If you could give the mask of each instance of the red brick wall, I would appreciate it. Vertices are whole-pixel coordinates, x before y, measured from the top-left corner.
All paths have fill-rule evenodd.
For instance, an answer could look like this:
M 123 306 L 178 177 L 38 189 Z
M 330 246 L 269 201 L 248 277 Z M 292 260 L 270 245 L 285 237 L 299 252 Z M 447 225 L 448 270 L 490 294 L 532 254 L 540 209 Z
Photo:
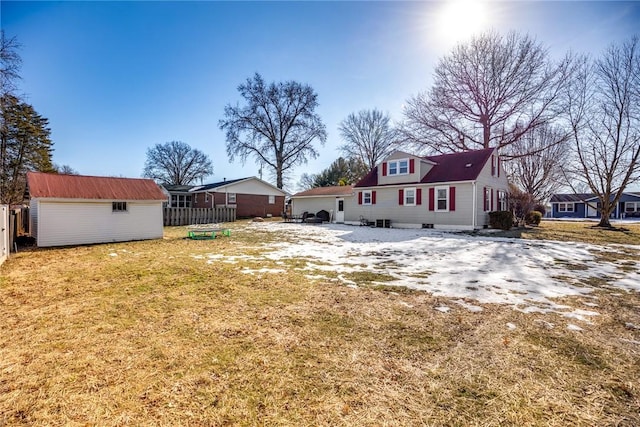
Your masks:
M 265 195 L 236 194 L 236 217 L 241 218 L 247 218 L 259 216 L 264 217 L 268 214 L 275 216 L 280 216 L 284 209 L 284 196 L 275 196 L 275 204 L 268 204 L 269 196 Z M 208 195 L 208 202 L 205 202 L 205 197 L 204 193 L 195 193 L 192 202 L 193 208 L 212 208 L 211 199 L 213 196 L 215 205 L 225 205 L 226 197 L 226 193 L 214 193 Z

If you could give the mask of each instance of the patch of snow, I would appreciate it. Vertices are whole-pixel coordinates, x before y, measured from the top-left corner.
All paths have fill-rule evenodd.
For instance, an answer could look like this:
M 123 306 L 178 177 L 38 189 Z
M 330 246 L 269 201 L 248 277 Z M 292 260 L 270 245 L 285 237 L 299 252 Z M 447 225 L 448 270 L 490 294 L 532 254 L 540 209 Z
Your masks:
M 640 345 L 640 341 L 627 339 L 622 338 L 618 339 L 623 342 L 639 345 Z
M 482 307 L 471 304 L 468 303 L 463 300 L 459 299 L 459 300 L 452 301 L 472 312 L 479 312 L 484 311 Z
M 286 271 L 282 269 L 276 269 L 263 268 L 259 269 L 255 269 L 257 270 L 249 269 L 244 269 L 240 271 L 245 274 L 249 274 L 253 275 L 257 273 L 261 274 L 268 273 L 282 273 Z
M 508 329 L 513 330 L 515 330 L 517 328 L 515 324 L 511 323 L 507 323 L 506 325 Z
M 449 312 L 450 311 L 450 307 L 444 306 L 437 306 L 439 307 L 435 307 L 435 310 L 445 313 Z
M 584 305 L 591 307 L 598 307 L 599 305 L 595 303 L 587 302 L 583 302 L 583 306 Z
M 113 257 L 117 257 L 119 255 L 116 253 L 110 253 L 109 256 Z
M 406 302 L 402 301 L 399 302 L 399 303 L 404 306 L 408 308 L 413 308 L 414 306 Z
M 347 285 L 358 285 L 352 280 L 346 279 L 345 274 L 357 272 L 368 272 L 386 275 L 394 279 L 384 284 L 426 291 L 435 296 L 476 301 L 481 304 L 507 304 L 524 313 L 556 313 L 583 321 L 597 313 L 576 309 L 555 302 L 553 298 L 569 296 L 589 297 L 592 291 L 603 288 L 589 285 L 590 279 L 606 279 L 610 287 L 628 290 L 640 290 L 639 269 L 632 268 L 625 271 L 615 263 L 598 261 L 592 253 L 598 251 L 616 251 L 612 248 L 582 243 L 524 240 L 446 232 L 428 229 L 389 229 L 353 226 L 338 224 L 325 224 L 312 227 L 290 223 L 267 222 L 247 224 L 247 229 L 287 235 L 287 241 L 266 244 L 260 256 L 226 256 L 218 254 L 208 255 L 209 261 L 235 262 L 239 260 L 285 262 L 291 259 L 304 259 L 307 265 L 300 269 L 312 274 L 326 272 L 337 273 L 340 281 Z M 476 310 L 482 307 L 464 303 Z M 593 303 L 584 303 L 591 308 Z
M 575 331 L 582 331 L 584 330 L 580 327 L 576 325 L 572 324 L 568 324 L 567 327 L 568 330 Z
M 634 323 L 627 322 L 626 324 L 625 322 L 625 327 L 630 328 L 628 329 L 633 329 L 640 330 L 640 326 L 638 325 L 632 324 Z

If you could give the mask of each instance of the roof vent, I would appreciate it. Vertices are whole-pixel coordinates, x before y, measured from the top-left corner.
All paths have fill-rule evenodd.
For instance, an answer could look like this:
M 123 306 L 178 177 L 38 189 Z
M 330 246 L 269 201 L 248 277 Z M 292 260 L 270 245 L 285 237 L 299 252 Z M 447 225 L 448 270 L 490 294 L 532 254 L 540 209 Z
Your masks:
M 468 163 L 464 166 L 467 168 L 470 168 L 472 165 L 472 163 Z

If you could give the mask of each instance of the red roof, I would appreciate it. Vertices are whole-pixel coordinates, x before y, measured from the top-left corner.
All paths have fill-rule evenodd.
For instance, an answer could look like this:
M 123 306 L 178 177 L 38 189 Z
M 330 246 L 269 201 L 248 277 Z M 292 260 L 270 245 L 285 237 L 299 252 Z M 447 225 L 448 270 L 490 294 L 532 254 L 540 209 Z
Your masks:
M 339 186 L 319 187 L 304 191 L 296 193 L 291 197 L 297 197 L 330 196 L 340 196 L 351 195 L 353 192 L 353 186 L 349 185 L 344 186 Z
M 42 173 L 36 172 L 28 172 L 27 179 L 30 198 L 53 198 L 76 199 L 133 200 L 167 200 L 167 196 L 153 180 L 149 179 L 103 177 Z
M 468 181 L 477 179 L 482 169 L 494 151 L 491 147 L 490 149 L 476 150 L 450 154 L 423 157 L 423 159 L 436 163 L 422 179 L 420 183 L 432 183 L 451 182 Z M 369 187 L 378 186 L 378 175 L 376 166 L 359 182 L 354 186 L 359 187 Z

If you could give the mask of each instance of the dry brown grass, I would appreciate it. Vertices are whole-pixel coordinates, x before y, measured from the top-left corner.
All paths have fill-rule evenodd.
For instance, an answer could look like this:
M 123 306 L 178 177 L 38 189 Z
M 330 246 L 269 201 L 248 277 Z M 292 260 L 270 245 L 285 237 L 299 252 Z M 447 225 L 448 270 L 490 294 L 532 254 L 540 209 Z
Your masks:
M 376 277 L 349 277 L 366 285 L 355 290 L 331 281 L 310 281 L 292 267 L 279 274 L 250 275 L 239 272 L 242 267 L 256 267 L 249 258 L 236 264 L 205 262 L 206 254 L 239 255 L 257 253 L 257 244 L 285 237 L 266 233 L 244 232 L 241 223 L 234 225 L 232 237 L 208 241 L 185 240 L 183 228 L 167 228 L 163 240 L 20 252 L 0 268 L 0 425 L 293 425 L 338 425 L 353 426 L 410 425 L 459 426 L 528 425 L 561 426 L 640 425 L 640 329 L 640 296 L 636 293 L 598 293 L 599 315 L 581 332 L 566 330 L 567 319 L 554 315 L 524 314 L 505 306 L 486 305 L 483 312 L 472 313 L 458 307 L 446 314 L 433 309 L 448 301 L 419 292 L 369 285 Z M 518 325 L 514 331 L 505 327 L 508 322 Z
M 538 227 L 530 227 L 526 230 L 522 232 L 521 237 L 529 239 L 551 240 L 564 241 L 581 242 L 604 245 L 616 244 L 635 245 L 640 245 L 640 224 L 636 223 L 620 224 L 614 224 L 619 230 L 610 230 L 594 227 L 597 223 L 593 222 L 561 221 L 546 221 L 544 219 Z

